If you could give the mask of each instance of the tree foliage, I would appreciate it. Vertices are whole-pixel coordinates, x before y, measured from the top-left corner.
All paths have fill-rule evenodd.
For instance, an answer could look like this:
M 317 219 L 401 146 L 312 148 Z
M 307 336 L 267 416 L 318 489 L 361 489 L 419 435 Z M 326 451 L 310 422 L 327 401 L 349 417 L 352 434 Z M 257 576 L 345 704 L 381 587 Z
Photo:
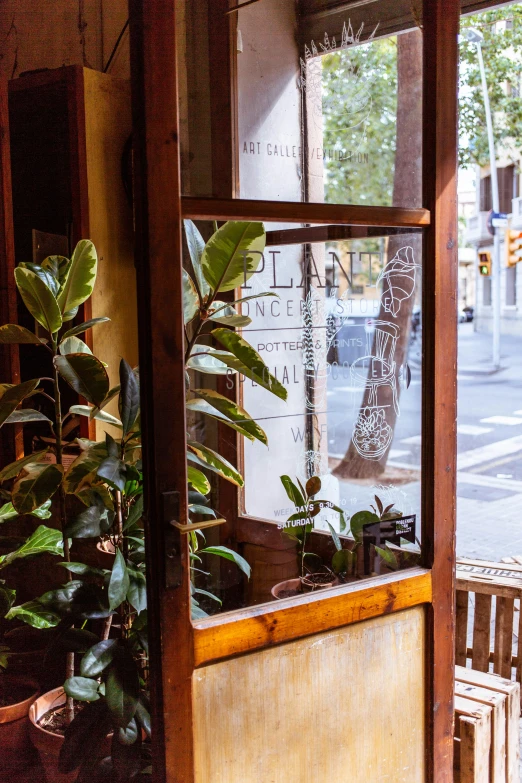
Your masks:
M 479 30 L 485 38 L 482 47 L 493 117 L 494 131 L 497 148 L 511 156 L 514 162 L 519 159 L 522 151 L 522 99 L 521 95 L 522 59 L 522 3 L 463 18 L 461 30 L 472 28 Z M 489 157 L 486 120 L 479 65 L 476 45 L 463 39 L 460 46 L 460 137 L 459 164 L 464 167 L 476 164 L 483 166 L 488 164 Z

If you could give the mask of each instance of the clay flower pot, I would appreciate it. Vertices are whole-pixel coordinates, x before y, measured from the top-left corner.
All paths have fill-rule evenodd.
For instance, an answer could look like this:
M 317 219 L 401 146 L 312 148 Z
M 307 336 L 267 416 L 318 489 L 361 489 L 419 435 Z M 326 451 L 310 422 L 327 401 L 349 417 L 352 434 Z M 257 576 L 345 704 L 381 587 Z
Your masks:
M 5 680 L 4 686 L 8 695 L 11 694 L 15 702 L 0 708 L 0 773 L 16 772 L 35 763 L 36 755 L 29 739 L 29 726 L 28 713 L 32 704 L 39 694 L 40 688 L 37 682 L 28 678 L 5 675 L 1 675 Z
M 313 582 L 313 574 L 307 577 L 291 579 L 279 583 L 272 588 L 271 593 L 274 598 L 278 600 L 328 588 L 339 584 L 339 580 L 335 575 L 331 574 L 331 579 L 327 582 L 318 584 Z
M 31 741 L 38 752 L 48 783 L 73 783 L 77 776 L 77 770 L 72 773 L 62 774 L 58 768 L 58 763 L 60 752 L 64 739 L 62 735 L 53 733 L 38 725 L 38 721 L 48 712 L 65 704 L 66 696 L 62 686 L 41 695 L 31 706 L 29 712 L 29 732 Z

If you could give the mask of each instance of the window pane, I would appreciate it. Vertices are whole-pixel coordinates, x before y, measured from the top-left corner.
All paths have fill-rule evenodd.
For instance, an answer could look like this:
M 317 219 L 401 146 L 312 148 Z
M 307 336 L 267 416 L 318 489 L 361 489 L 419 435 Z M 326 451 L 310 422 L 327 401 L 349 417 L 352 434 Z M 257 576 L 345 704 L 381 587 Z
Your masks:
M 237 121 L 236 156 L 239 162 L 239 192 L 240 198 L 414 207 L 422 207 L 422 62 L 421 1 L 359 3 L 352 9 L 339 10 L 339 4 L 324 0 L 260 0 L 235 13 L 237 41 L 233 55 L 237 62 Z M 181 95 L 186 95 L 187 117 L 183 119 L 183 183 L 186 194 L 209 195 L 216 191 L 210 176 L 211 147 L 218 143 L 219 117 L 215 110 L 211 123 L 212 66 L 207 53 L 217 32 L 196 4 L 186 6 L 186 27 L 181 46 L 185 78 L 181 78 Z

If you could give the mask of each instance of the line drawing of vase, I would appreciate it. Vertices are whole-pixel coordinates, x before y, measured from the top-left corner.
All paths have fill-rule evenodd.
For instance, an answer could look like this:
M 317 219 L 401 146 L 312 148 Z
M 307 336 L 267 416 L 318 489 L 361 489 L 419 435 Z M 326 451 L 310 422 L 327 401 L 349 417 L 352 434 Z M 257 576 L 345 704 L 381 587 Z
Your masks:
M 384 386 L 391 386 L 393 403 L 396 414 L 400 416 L 397 387 L 397 369 L 394 359 L 395 351 L 400 331 L 399 327 L 394 323 L 378 320 L 372 320 L 371 324 L 374 330 L 367 330 L 367 338 L 366 355 L 356 360 L 350 367 L 350 374 L 352 386 L 369 390 L 368 408 L 382 408 L 378 402 L 378 389 Z
M 352 442 L 358 453 L 364 458 L 370 460 L 377 460 L 381 458 L 389 447 L 393 438 L 393 430 L 386 421 L 384 409 L 365 407 L 359 414 L 353 430 Z
M 376 285 L 386 282 L 387 286 L 381 297 L 381 303 L 385 311 L 396 317 L 400 311 L 402 302 L 412 297 L 416 286 L 416 271 L 422 267 L 414 261 L 414 252 L 411 245 L 398 250 L 395 256 L 386 265 L 376 281 Z

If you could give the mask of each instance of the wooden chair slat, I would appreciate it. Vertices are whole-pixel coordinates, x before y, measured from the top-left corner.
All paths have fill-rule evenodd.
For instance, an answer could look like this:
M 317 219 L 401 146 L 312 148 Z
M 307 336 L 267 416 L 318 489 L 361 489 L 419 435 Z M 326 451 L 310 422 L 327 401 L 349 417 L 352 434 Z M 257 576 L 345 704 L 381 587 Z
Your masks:
M 497 597 L 496 601 L 495 624 L 494 661 L 494 672 L 506 678 L 511 679 L 512 659 L 513 631 L 514 607 L 514 600 L 509 598 Z
M 491 595 L 475 593 L 475 606 L 473 638 L 472 668 L 484 672 L 489 671 L 490 634 L 491 612 L 492 599 Z
M 469 592 L 462 590 L 457 590 L 456 597 L 456 665 L 466 666 L 467 646 L 468 610 L 469 596 Z

